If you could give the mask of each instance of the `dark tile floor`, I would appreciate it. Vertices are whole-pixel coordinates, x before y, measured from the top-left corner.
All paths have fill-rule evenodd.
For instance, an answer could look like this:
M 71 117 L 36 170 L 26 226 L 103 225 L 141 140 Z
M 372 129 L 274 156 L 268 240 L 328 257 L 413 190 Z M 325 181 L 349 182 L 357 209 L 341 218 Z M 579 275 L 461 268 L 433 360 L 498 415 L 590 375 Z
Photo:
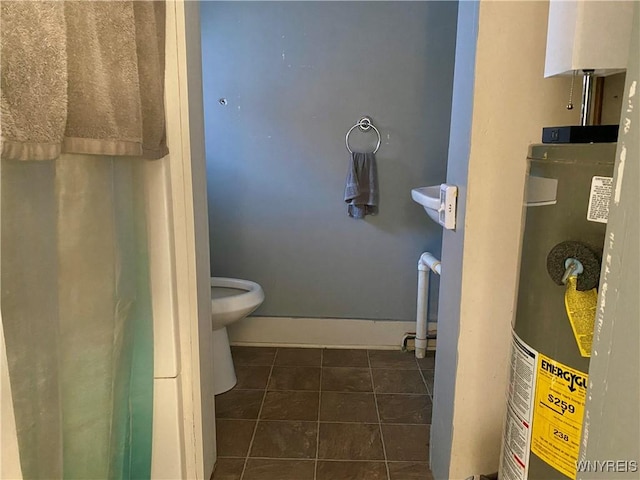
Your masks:
M 240 347 L 232 347 L 238 382 L 234 389 L 216 397 L 216 413 L 218 448 L 218 461 L 212 480 L 432 480 L 428 466 L 434 363 L 433 352 L 424 359 L 416 360 L 414 354 L 396 351 Z

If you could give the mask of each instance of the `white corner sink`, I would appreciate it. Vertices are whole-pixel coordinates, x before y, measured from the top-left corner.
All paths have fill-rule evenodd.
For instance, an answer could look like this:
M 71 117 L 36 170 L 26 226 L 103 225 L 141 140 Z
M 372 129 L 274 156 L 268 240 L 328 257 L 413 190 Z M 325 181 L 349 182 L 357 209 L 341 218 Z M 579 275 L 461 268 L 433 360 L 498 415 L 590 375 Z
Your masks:
M 429 218 L 446 229 L 449 230 L 455 230 L 456 226 L 456 209 L 457 203 L 458 187 L 454 185 L 443 183 L 444 184 L 415 188 L 411 190 L 412 199 L 423 207 Z
M 441 205 L 440 194 L 441 185 L 435 185 L 429 186 L 411 189 L 411 193 L 412 199 L 419 204 L 423 206 L 427 214 L 434 222 L 439 223 L 439 210 Z

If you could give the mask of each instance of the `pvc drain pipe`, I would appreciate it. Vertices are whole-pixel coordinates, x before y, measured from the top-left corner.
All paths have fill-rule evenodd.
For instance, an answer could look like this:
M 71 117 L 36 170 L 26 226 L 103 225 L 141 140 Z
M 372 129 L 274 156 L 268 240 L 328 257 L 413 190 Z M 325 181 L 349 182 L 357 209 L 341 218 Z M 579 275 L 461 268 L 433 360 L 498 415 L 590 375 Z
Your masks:
M 415 354 L 416 358 L 424 358 L 427 346 L 427 326 L 428 304 L 429 282 L 429 272 L 432 271 L 440 276 L 441 270 L 441 262 L 429 252 L 424 252 L 421 256 L 418 262 L 418 276 L 417 299 L 416 331 L 415 346 Z

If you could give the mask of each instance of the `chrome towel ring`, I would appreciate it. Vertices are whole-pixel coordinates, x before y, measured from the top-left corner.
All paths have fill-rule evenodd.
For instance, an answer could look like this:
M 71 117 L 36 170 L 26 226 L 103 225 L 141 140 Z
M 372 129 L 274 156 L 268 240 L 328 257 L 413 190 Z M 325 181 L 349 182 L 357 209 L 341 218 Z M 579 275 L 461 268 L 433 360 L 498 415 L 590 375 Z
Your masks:
M 359 127 L 361 131 L 366 132 L 371 128 L 377 133 L 378 139 L 377 144 L 373 152 L 373 154 L 377 152 L 380 146 L 381 142 L 381 138 L 380 133 L 376 127 L 374 126 L 369 117 L 363 117 L 354 125 L 349 129 L 345 137 L 345 141 L 347 150 L 351 153 L 353 153 L 349 145 L 349 136 L 352 131 L 357 127 Z

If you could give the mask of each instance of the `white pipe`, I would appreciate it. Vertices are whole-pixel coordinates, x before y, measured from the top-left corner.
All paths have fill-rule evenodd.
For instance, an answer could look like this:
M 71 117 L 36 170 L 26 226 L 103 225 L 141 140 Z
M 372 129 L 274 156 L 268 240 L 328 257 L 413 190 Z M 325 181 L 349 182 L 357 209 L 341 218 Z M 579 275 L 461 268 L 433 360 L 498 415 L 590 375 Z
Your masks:
M 439 275 L 441 272 L 441 262 L 429 252 L 424 252 L 421 256 L 418 262 L 418 276 L 417 299 L 416 331 L 415 346 L 415 354 L 416 358 L 424 358 L 426 353 L 427 343 L 427 326 L 428 304 L 429 280 L 429 270 Z

